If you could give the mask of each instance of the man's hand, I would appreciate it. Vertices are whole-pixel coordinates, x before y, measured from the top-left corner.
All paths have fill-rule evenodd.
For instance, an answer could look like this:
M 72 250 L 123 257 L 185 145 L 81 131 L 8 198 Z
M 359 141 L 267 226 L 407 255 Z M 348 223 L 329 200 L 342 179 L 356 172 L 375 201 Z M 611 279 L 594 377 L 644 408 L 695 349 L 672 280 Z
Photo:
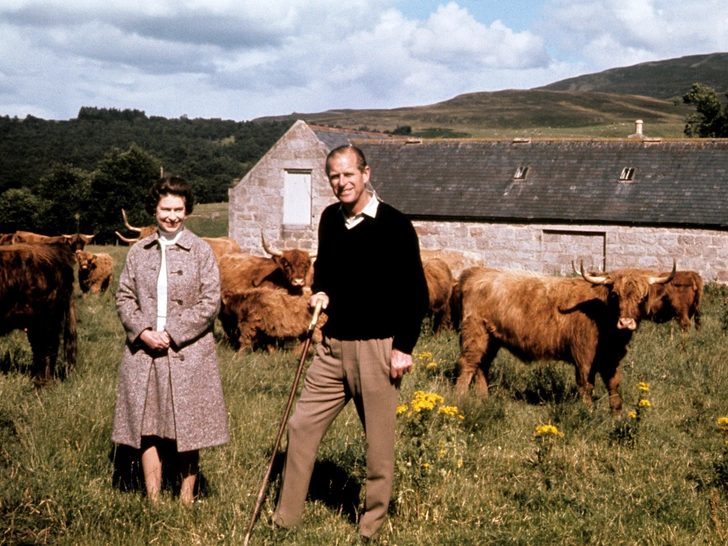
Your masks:
M 329 297 L 323 292 L 318 292 L 318 293 L 311 295 L 308 302 L 310 308 L 315 308 L 318 301 L 322 299 L 322 309 L 326 309 L 328 305 L 329 301 Z
M 411 354 L 407 354 L 393 348 L 391 355 L 391 359 L 390 374 L 392 379 L 396 379 L 400 378 L 405 374 L 411 371 L 412 367 L 412 358 Z
M 166 331 L 155 331 L 148 329 L 142 332 L 139 337 L 151 350 L 164 350 L 169 348 L 170 344 L 170 338 Z

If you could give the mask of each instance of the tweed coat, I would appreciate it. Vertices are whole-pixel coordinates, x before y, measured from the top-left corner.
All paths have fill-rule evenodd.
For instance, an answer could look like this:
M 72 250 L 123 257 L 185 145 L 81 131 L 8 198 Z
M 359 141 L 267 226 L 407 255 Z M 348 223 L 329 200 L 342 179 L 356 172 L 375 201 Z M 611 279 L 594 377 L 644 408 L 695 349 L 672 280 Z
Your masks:
M 165 358 L 169 359 L 177 448 L 181 452 L 219 445 L 229 442 L 227 415 L 217 363 L 212 327 L 220 307 L 220 291 L 218 267 L 210 246 L 185 228 L 176 243 L 166 249 L 168 305 L 165 329 L 171 338 L 170 347 Z M 144 343 L 138 339 L 143 330 L 156 328 L 157 306 L 157 281 L 161 260 L 161 252 L 158 241 L 158 232 L 134 244 L 130 249 L 120 278 L 116 306 L 127 335 L 119 374 L 112 441 L 139 448 L 147 389 L 153 357 Z

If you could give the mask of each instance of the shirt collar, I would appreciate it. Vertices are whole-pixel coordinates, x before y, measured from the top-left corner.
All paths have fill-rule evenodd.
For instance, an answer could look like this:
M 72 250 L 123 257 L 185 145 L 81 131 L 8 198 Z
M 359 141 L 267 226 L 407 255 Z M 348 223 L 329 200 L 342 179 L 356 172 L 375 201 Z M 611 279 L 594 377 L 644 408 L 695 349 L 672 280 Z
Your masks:
M 351 229 L 363 221 L 365 216 L 375 219 L 378 208 L 379 198 L 375 191 L 370 191 L 371 198 L 365 207 L 358 213 L 351 217 L 347 216 L 342 205 L 340 208 L 341 212 L 344 217 L 345 225 L 347 229 Z

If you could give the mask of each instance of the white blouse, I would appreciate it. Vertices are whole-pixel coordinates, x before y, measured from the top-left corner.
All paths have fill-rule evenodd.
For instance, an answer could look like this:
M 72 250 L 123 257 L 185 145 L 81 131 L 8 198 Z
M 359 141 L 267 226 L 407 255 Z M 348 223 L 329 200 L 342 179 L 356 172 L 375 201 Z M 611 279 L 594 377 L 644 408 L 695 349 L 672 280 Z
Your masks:
M 175 245 L 184 229 L 180 229 L 174 233 L 169 233 L 158 229 L 159 237 L 159 242 L 161 250 L 161 262 L 159 274 L 157 282 L 157 318 L 156 331 L 163 331 L 166 325 L 167 311 L 167 279 L 166 256 L 166 251 L 167 247 Z

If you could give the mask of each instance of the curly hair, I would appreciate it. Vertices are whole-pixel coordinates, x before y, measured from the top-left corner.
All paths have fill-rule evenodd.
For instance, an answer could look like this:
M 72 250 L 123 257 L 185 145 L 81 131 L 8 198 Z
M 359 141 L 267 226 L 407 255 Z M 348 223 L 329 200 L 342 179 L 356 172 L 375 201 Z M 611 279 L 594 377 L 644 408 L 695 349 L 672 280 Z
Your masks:
M 192 213 L 194 204 L 192 190 L 187 181 L 180 177 L 174 176 L 166 176 L 156 181 L 146 196 L 145 205 L 145 210 L 149 215 L 155 216 L 156 208 L 163 196 L 172 195 L 177 196 L 183 199 L 185 203 L 185 214 L 188 215 Z

